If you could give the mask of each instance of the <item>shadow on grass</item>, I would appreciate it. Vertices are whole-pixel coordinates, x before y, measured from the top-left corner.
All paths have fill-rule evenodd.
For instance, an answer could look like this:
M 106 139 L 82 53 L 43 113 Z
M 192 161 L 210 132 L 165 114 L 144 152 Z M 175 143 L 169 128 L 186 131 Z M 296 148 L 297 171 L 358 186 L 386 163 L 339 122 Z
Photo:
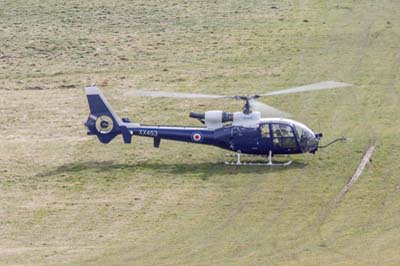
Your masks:
M 188 174 L 200 174 L 203 180 L 211 176 L 226 175 L 268 173 L 284 171 L 292 169 L 303 169 L 307 164 L 295 161 L 289 166 L 255 166 L 246 165 L 238 166 L 226 165 L 222 163 L 171 163 L 149 162 L 127 163 L 116 163 L 113 161 L 87 161 L 85 162 L 78 162 L 62 165 L 53 170 L 39 174 L 39 176 L 50 176 L 64 174 L 102 173 L 107 174 L 114 172 L 130 172 L 128 173 L 142 172 L 146 170 L 160 174 L 172 174 L 178 176 Z

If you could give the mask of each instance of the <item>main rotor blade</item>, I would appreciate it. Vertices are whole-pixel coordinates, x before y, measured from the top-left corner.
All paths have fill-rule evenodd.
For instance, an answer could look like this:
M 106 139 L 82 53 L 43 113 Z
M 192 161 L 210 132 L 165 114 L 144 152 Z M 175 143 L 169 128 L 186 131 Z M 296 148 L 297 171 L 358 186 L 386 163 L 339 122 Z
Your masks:
M 133 91 L 127 92 L 126 95 L 133 96 L 155 97 L 179 98 L 189 98 L 193 99 L 204 98 L 214 99 L 223 98 L 233 98 L 229 96 L 216 95 L 210 94 L 205 94 L 185 93 L 176 92 L 156 91 L 143 91 L 135 90 Z
M 292 88 L 283 90 L 276 91 L 264 94 L 260 94 L 260 96 L 269 96 L 285 94 L 296 93 L 310 91 L 321 90 L 338 88 L 352 86 L 352 84 L 342 83 L 344 82 L 328 81 L 324 81 L 326 82 L 321 82 Z
M 294 117 L 290 114 L 270 106 L 266 104 L 260 102 L 256 100 L 253 99 L 249 101 L 251 108 L 252 111 L 256 111 L 260 112 L 262 117 L 279 117 L 283 118 Z

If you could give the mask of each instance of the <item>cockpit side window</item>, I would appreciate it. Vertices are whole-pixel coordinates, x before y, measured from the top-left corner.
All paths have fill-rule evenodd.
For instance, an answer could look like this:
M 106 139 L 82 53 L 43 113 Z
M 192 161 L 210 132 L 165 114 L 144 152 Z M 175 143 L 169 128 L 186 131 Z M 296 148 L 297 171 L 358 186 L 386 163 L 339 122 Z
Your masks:
M 290 126 L 282 124 L 272 124 L 272 129 L 274 138 L 275 137 L 294 137 L 294 134 L 292 129 Z
M 291 150 L 292 149 L 296 149 L 297 146 L 293 130 L 291 126 L 284 124 L 280 124 L 276 123 L 278 124 L 272 124 L 272 126 L 273 144 L 275 148 L 287 149 Z

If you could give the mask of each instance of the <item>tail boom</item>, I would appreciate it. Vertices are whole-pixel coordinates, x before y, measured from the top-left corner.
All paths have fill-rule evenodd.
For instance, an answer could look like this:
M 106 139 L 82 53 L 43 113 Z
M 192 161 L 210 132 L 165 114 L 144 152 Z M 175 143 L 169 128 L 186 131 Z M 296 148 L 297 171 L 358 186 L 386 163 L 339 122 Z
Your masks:
M 122 133 L 124 143 L 130 143 L 133 135 L 145 137 L 152 137 L 154 140 L 154 147 L 159 147 L 161 139 L 165 139 L 186 142 L 215 145 L 215 131 L 206 128 L 192 127 L 162 126 L 142 126 L 136 123 L 132 123 L 126 118 L 120 119 L 112 109 L 106 98 L 102 93 L 99 88 L 93 86 L 85 88 L 85 89 L 90 111 L 88 118 L 85 125 L 88 129 L 88 134 L 97 136 L 100 142 L 104 143 L 108 143 L 118 135 Z
M 86 122 L 85 125 L 88 129 L 88 134 L 97 136 L 100 142 L 104 143 L 108 143 L 118 135 L 121 134 L 123 135 L 123 139 L 125 143 L 131 143 L 131 139 L 132 135 L 128 128 L 138 126 L 138 124 L 127 122 L 121 121 L 112 109 L 110 105 L 107 100 L 98 87 L 94 86 L 90 86 L 85 89 L 90 111 L 90 113 Z

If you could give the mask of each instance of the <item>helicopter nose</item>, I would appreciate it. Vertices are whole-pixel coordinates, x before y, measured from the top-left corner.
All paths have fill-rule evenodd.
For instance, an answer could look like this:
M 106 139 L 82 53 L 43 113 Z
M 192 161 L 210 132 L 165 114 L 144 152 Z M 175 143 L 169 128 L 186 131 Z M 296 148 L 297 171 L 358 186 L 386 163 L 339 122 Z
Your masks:
M 318 133 L 314 134 L 314 137 L 309 140 L 308 151 L 313 154 L 318 150 L 318 148 L 319 142 L 323 135 L 322 133 Z

